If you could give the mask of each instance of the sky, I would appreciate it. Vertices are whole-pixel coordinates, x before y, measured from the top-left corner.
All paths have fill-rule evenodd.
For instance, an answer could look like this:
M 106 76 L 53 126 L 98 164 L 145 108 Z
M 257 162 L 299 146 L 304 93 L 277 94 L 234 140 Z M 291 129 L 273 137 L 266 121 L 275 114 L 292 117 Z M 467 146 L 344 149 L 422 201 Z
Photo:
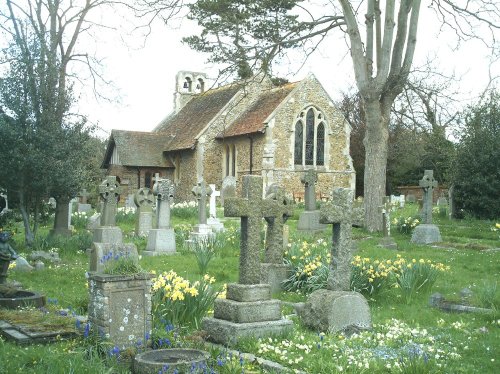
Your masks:
M 79 113 L 87 116 L 91 123 L 97 124 L 101 129 L 97 134 L 105 139 L 112 129 L 119 129 L 137 131 L 150 131 L 165 117 L 171 112 L 173 105 L 173 97 L 176 73 L 182 70 L 207 72 L 211 78 L 216 76 L 218 67 L 206 64 L 207 55 L 196 52 L 181 43 L 181 38 L 191 34 L 197 27 L 185 21 L 170 28 L 159 22 L 154 24 L 150 34 L 146 39 L 136 34 L 132 36 L 115 32 L 104 32 L 99 34 L 94 46 L 96 55 L 102 57 L 103 76 L 113 83 L 99 86 L 97 92 L 111 100 L 96 99 L 89 83 L 80 96 L 78 107 Z M 461 93 L 461 100 L 465 103 L 476 97 L 488 84 L 488 50 L 478 42 L 470 42 L 462 45 L 455 51 L 455 38 L 449 33 L 439 33 L 438 25 L 429 21 L 431 16 L 424 11 L 421 17 L 414 66 L 421 64 L 429 57 L 437 57 L 440 72 L 450 75 L 454 73 L 459 79 L 458 87 Z M 337 31 L 302 65 L 301 59 L 292 55 L 284 60 L 277 69 L 278 75 L 293 81 L 301 80 L 310 72 L 315 74 L 334 100 L 339 99 L 341 91 L 345 91 L 355 86 L 352 64 L 343 35 Z M 495 63 L 493 73 L 500 76 L 500 63 Z

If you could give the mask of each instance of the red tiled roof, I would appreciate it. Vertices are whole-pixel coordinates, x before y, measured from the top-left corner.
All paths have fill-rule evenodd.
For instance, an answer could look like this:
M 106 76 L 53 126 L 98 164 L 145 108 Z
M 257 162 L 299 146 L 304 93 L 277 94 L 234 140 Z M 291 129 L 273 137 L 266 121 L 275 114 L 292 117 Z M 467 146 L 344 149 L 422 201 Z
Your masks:
M 193 148 L 197 142 L 195 138 L 233 97 L 241 87 L 236 84 L 230 85 L 210 90 L 195 96 L 177 113 L 165 119 L 156 129 L 156 133 L 160 133 L 171 137 L 171 139 L 163 150 L 166 151 L 172 151 Z
M 223 132 L 218 135 L 217 138 L 231 137 L 241 135 L 259 132 L 263 132 L 265 126 L 264 122 L 268 117 L 289 94 L 297 86 L 297 82 L 293 83 L 288 83 L 282 86 L 263 92 L 256 101 Z

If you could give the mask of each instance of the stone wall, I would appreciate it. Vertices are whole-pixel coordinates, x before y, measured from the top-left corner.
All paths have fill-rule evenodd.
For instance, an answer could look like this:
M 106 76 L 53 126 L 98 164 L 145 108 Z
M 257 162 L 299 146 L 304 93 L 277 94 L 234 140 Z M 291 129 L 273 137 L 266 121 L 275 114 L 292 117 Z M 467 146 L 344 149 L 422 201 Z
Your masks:
M 414 195 L 417 200 L 423 198 L 423 189 L 418 186 L 400 186 L 396 187 L 396 191 L 400 194 L 405 196 L 405 201 L 409 195 Z M 443 186 L 439 186 L 433 190 L 433 204 L 437 203 L 438 198 L 443 194 L 446 197 L 448 197 L 448 188 Z
M 180 158 L 179 178 L 180 179 L 176 180 L 172 177 L 175 187 L 174 202 L 178 202 L 189 201 L 194 200 L 194 196 L 192 195 L 191 190 L 197 181 L 196 162 L 197 156 L 197 152 L 194 150 L 179 152 Z

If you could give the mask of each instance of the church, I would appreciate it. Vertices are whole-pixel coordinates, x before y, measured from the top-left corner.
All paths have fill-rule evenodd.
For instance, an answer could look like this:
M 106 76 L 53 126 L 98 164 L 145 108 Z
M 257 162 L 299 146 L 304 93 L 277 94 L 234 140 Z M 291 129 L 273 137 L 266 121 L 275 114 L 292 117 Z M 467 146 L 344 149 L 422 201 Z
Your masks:
M 207 75 L 203 73 L 183 71 L 176 74 L 173 111 L 150 132 L 113 130 L 108 141 L 102 166 L 108 175 L 117 175 L 125 197 L 136 192 L 140 187 L 152 187 L 156 173 L 173 181 L 176 187 L 175 202 L 193 200 L 191 190 L 200 178 L 220 189 L 224 178 L 234 177 L 239 188 L 243 176 L 248 174 L 263 175 L 264 190 L 275 182 L 291 194 L 305 190 L 300 180 L 306 169 L 314 168 L 318 174 L 316 192 L 325 195 L 329 194 L 333 187 L 355 188 L 355 173 L 349 151 L 350 127 L 321 84 L 312 73 L 299 82 L 287 83 L 276 86 L 270 78 L 262 76 L 209 89 Z

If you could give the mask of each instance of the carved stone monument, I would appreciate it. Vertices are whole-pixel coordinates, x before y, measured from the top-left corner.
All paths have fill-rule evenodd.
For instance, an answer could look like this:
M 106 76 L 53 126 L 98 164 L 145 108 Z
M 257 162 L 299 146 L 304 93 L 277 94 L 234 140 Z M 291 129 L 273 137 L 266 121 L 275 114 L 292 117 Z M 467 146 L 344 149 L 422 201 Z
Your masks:
M 190 241 L 194 241 L 199 242 L 206 241 L 209 237 L 214 235 L 211 227 L 207 223 L 207 211 L 206 213 L 207 198 L 210 198 L 212 191 L 211 187 L 202 180 L 197 185 L 192 188 L 192 193 L 196 198 L 198 202 L 198 223 L 193 228 L 193 232 L 190 233 Z
M 154 195 L 150 188 L 145 187 L 139 189 L 134 195 L 134 202 L 137 208 L 136 211 L 136 224 L 135 231 L 136 235 L 141 236 L 147 236 L 149 232 L 153 227 L 153 218 L 152 207 L 154 203 Z
M 153 186 L 153 193 L 156 197 L 157 201 L 156 210 L 156 228 L 149 230 L 148 241 L 147 240 L 146 250 L 142 253 L 145 255 L 174 254 L 176 251 L 175 235 L 174 230 L 170 225 L 170 203 L 172 202 L 174 194 L 174 184 L 168 179 L 157 178 Z
M 338 188 L 333 191 L 331 202 L 326 203 L 321 206 L 321 222 L 333 224 L 332 247 L 330 270 L 327 282 L 327 289 L 318 290 L 311 293 L 303 308 L 298 311 L 305 325 L 311 328 L 325 332 L 333 332 L 342 331 L 350 328 L 361 329 L 371 329 L 371 319 L 369 307 L 365 298 L 359 293 L 350 291 L 352 253 L 351 238 L 352 222 L 356 216 L 362 216 L 365 212 L 353 210 L 353 191 L 345 188 Z
M 108 176 L 99 186 L 99 194 L 102 204 L 103 202 L 100 220 L 100 226 L 94 230 L 93 238 L 93 242 L 119 244 L 123 243 L 123 237 L 121 229 L 116 226 L 116 216 L 118 200 L 121 192 L 121 188 L 115 176 Z
M 418 244 L 428 244 L 442 241 L 439 229 L 436 225 L 432 224 L 433 189 L 437 187 L 438 183 L 433 176 L 433 170 L 425 170 L 423 178 L 419 181 L 419 185 L 423 190 L 423 200 L 422 219 L 423 223 L 415 227 L 412 235 L 411 242 Z
M 71 199 L 67 199 L 59 198 L 55 207 L 54 227 L 50 231 L 50 235 L 71 236 L 71 231 L 70 227 L 71 223 L 71 212 L 72 204 Z
M 216 188 L 215 184 L 210 184 L 209 187 L 211 188 L 212 192 L 210 196 L 209 205 L 209 218 L 207 219 L 207 223 L 211 228 L 214 232 L 220 232 L 224 230 L 224 226 L 222 222 L 217 218 L 216 213 L 216 197 L 220 197 L 221 195 L 220 191 L 217 191 Z
M 321 224 L 319 220 L 320 216 L 320 211 L 316 207 L 315 185 L 317 181 L 317 174 L 315 170 L 309 168 L 301 178 L 301 182 L 304 184 L 305 188 L 304 200 L 305 204 L 305 210 L 300 214 L 297 226 L 297 231 L 308 232 L 313 232 L 320 231 L 326 228 L 326 225 Z
M 272 208 L 274 212 L 274 216 L 265 218 L 267 224 L 264 262 L 261 265 L 261 282 L 271 286 L 271 292 L 276 292 L 280 291 L 282 282 L 288 278 L 289 268 L 283 262 L 283 247 L 284 227 L 286 222 L 293 214 L 293 210 L 290 199 L 286 195 L 284 190 L 276 184 L 272 184 L 268 189 L 266 193 L 266 201 L 270 200 L 274 205 Z
M 78 203 L 77 210 L 79 212 L 87 212 L 92 210 L 91 203 L 90 205 L 87 201 L 87 199 L 90 194 L 85 190 L 87 189 L 83 189 L 78 195 L 78 196 L 80 199 Z
M 391 197 L 385 196 L 383 199 L 383 205 L 379 207 L 379 211 L 382 215 L 383 219 L 383 237 L 380 242 L 380 246 L 390 249 L 397 250 L 397 244 L 390 234 L 391 224 L 390 214 L 392 209 Z
M 231 344 L 242 338 L 250 336 L 259 337 L 280 333 L 292 327 L 292 321 L 281 318 L 280 301 L 271 299 L 270 286 L 266 284 L 260 284 L 261 272 L 259 255 L 260 251 L 260 234 L 262 222 L 262 218 L 271 218 L 283 213 L 276 212 L 277 201 L 270 199 L 262 199 L 262 176 L 246 175 L 243 179 L 242 198 L 226 198 L 224 202 L 224 216 L 229 217 L 241 217 L 241 231 L 239 277 L 238 283 L 228 285 L 226 299 L 216 299 L 214 307 L 214 317 L 203 319 L 203 328 L 208 334 L 208 339 L 218 343 Z

